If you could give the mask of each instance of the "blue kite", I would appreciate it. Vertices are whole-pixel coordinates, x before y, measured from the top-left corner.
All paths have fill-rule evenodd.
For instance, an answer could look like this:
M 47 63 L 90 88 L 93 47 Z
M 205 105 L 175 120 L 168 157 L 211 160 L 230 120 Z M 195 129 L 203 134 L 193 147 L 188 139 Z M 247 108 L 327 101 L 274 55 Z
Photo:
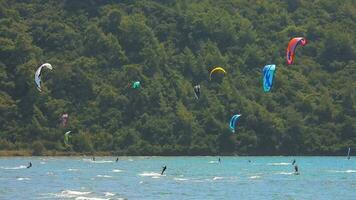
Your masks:
M 276 65 L 272 64 L 270 65 L 266 65 L 263 69 L 263 86 L 264 92 L 269 92 L 271 90 L 273 83 L 274 75 L 276 67 Z
M 240 116 L 242 115 L 236 114 L 231 118 L 230 123 L 230 128 L 233 133 L 235 132 L 235 129 Z

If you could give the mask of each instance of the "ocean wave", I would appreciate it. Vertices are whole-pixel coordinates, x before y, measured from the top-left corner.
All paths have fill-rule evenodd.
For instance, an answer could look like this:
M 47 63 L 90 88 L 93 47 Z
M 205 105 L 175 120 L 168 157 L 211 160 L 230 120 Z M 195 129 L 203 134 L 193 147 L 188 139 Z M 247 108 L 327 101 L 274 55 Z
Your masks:
M 117 169 L 113 169 L 112 172 L 118 173 L 119 172 L 123 172 L 123 170 Z
M 68 168 L 70 169 L 67 169 L 67 171 L 79 171 L 79 169 L 72 168 Z
M 212 164 L 217 164 L 219 162 L 217 161 L 210 161 L 207 163 Z
M 279 162 L 281 163 L 269 163 L 266 165 L 277 166 L 282 166 L 291 165 L 291 163 Z
M 256 176 L 251 176 L 248 178 L 253 179 L 258 179 L 262 177 L 260 176 L 254 175 Z

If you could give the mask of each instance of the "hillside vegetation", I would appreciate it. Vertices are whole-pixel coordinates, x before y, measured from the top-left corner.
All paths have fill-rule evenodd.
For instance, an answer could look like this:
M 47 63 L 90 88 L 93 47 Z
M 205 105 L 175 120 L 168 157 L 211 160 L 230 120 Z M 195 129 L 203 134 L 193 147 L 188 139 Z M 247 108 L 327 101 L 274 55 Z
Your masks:
M 275 0 L 271 1 L 255 0 L 155 0 L 131 0 L 113 1 L 86 0 L 48 1 L 0 0 L 0 150 L 33 150 L 39 154 L 44 150 L 86 152 L 106 151 L 134 155 L 201 155 L 224 154 L 271 155 L 345 154 L 347 146 L 356 147 L 356 4 L 354 0 Z M 297 48 L 294 65 L 286 66 L 285 51 L 290 38 L 300 36 L 309 40 L 306 46 Z M 271 93 L 264 93 L 262 87 L 262 69 L 265 64 L 276 64 L 277 68 L 273 87 Z M 50 71 L 45 69 L 42 76 L 43 92 L 37 91 L 34 81 L 34 72 L 44 62 L 51 63 L 54 69 Z M 231 116 L 237 113 L 242 114 L 236 133 L 231 133 L 228 126 Z M 209 73 L 214 66 L 224 66 L 228 75 L 214 77 L 210 82 Z M 63 134 L 69 130 L 73 131 L 69 147 L 64 147 Z M 62 113 L 69 113 L 68 126 L 64 128 L 59 126 Z M 193 87 L 200 83 L 202 93 L 199 101 L 194 98 Z M 134 90 L 129 86 L 135 80 L 141 80 L 142 88 Z

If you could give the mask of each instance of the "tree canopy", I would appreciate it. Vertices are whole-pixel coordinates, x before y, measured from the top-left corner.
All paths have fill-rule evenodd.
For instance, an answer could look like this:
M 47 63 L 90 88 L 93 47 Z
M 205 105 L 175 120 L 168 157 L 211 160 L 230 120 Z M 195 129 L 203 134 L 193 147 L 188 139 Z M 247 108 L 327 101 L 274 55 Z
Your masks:
M 36 149 L 37 154 L 43 150 L 69 151 L 63 142 L 63 135 L 68 130 L 72 130 L 70 150 L 80 152 L 107 151 L 135 155 L 197 155 L 220 154 L 278 155 L 315 154 L 338 154 L 346 152 L 347 146 L 356 147 L 356 19 L 356 3 L 352 0 L 330 0 L 326 1 L 308 0 L 269 1 L 255 0 L 179 0 L 101 1 L 93 0 L 81 1 L 3 0 L 0 4 L 0 150 Z M 306 37 L 309 44 L 297 50 L 293 65 L 286 65 L 285 53 L 289 39 L 298 36 Z M 264 93 L 262 86 L 262 66 L 273 63 L 277 66 L 273 88 L 270 93 Z M 42 92 L 38 92 L 33 79 L 36 69 L 45 62 L 51 63 L 54 70 L 42 74 Z M 229 129 L 229 120 L 236 113 L 242 113 L 236 132 L 232 134 Z M 209 79 L 209 73 L 216 66 L 223 66 L 228 74 Z M 63 113 L 69 114 L 67 127 L 60 127 L 60 118 Z M 202 87 L 199 100 L 195 99 L 193 87 L 198 84 Z M 139 79 L 141 86 L 137 89 L 132 89 L 131 84 Z

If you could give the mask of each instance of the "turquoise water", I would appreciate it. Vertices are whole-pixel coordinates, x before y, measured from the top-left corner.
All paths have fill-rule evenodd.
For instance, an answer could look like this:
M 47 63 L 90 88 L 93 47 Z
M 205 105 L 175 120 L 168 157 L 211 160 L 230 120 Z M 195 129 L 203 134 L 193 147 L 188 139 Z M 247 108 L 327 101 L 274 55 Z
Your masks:
M 90 157 L 5 157 L 0 159 L 0 199 L 75 199 L 80 200 L 87 199 L 91 200 L 102 199 L 259 199 L 344 199 L 356 200 L 356 157 L 348 160 L 344 157 L 221 157 L 221 163 L 217 162 L 218 157 L 120 157 L 117 163 L 114 157 L 96 157 L 96 161 L 92 161 Z M 301 175 L 293 175 L 294 169 L 290 162 L 295 158 Z M 167 169 L 163 177 L 159 174 L 163 165 L 167 165 Z M 33 168 L 26 169 L 26 165 L 31 160 Z

